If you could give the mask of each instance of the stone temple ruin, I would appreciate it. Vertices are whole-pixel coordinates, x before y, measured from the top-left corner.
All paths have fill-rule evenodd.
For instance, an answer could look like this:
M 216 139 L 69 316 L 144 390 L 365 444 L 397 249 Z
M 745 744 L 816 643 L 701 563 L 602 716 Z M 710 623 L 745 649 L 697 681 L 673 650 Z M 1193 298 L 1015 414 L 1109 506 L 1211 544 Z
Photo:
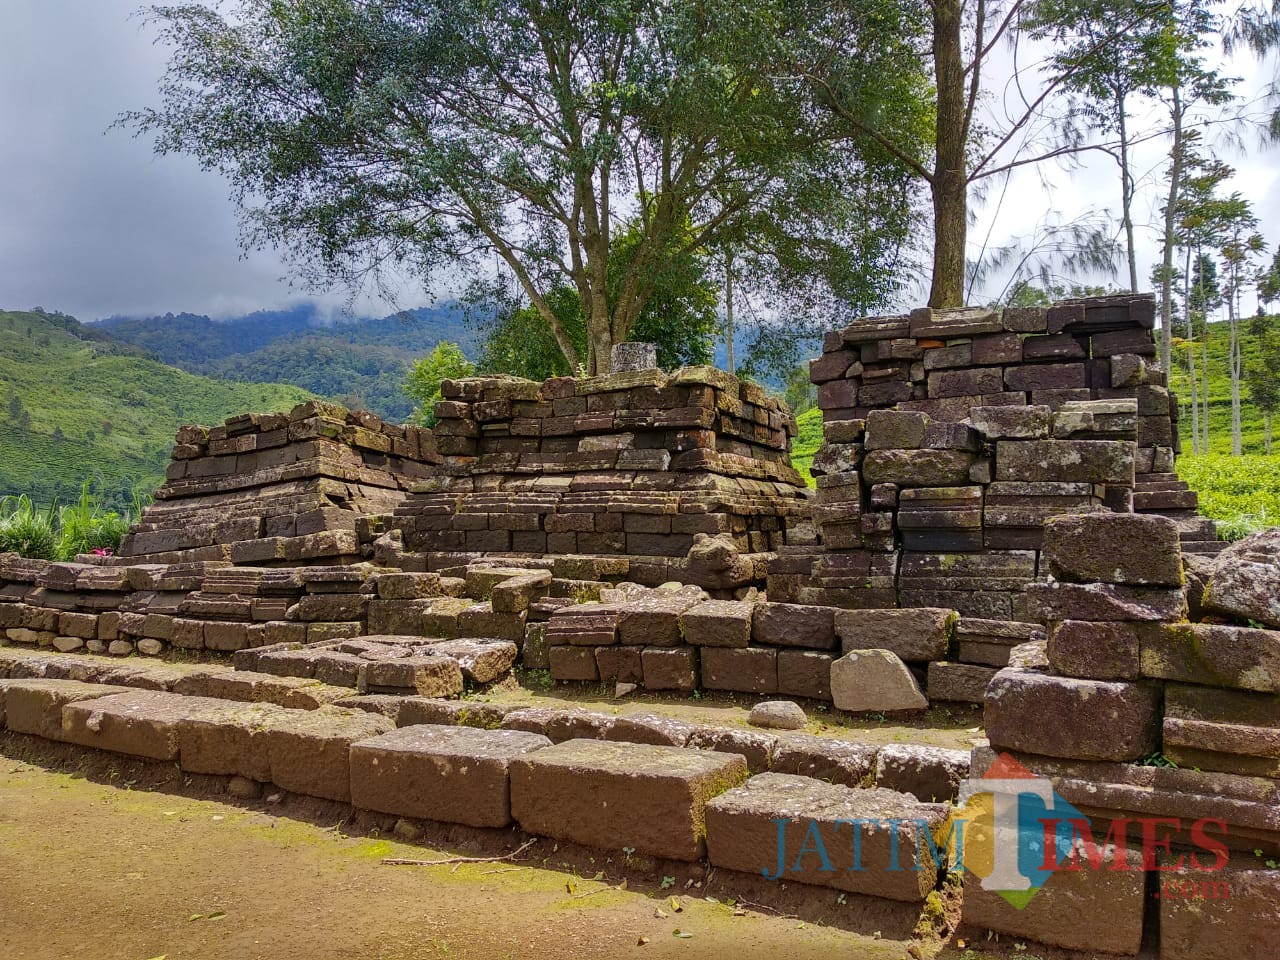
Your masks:
M 1154 362 L 1152 298 L 1114 296 L 1025 309 L 930 311 L 860 321 L 830 334 L 811 368 L 825 422 L 812 493 L 789 463 L 793 418 L 759 388 L 714 369 L 633 369 L 594 379 L 479 378 L 445 383 L 435 430 L 396 426 L 322 402 L 180 431 L 167 481 L 114 558 L 65 564 L 0 557 L 0 730 L 178 765 L 183 771 L 265 784 L 383 814 L 524 833 L 756 876 L 775 867 L 780 821 L 794 851 L 817 829 L 835 864 L 798 863 L 785 880 L 896 902 L 917 913 L 950 872 L 961 875 L 963 924 L 1083 952 L 1135 955 L 1144 942 L 1166 960 L 1276 956 L 1279 922 L 1280 784 L 1280 537 L 1271 532 L 1228 548 L 1174 473 L 1177 405 Z M 985 736 L 970 752 L 782 731 L 692 724 L 666 716 L 489 703 L 464 698 L 520 668 L 564 683 L 625 684 L 671 695 L 720 690 L 878 715 L 919 711 L 938 701 L 983 704 Z M 1038 778 L 1090 823 L 1099 869 L 1055 871 L 1028 900 L 974 867 L 946 859 L 944 837 L 958 828 L 971 846 L 1023 843 L 973 812 Z M 898 848 L 937 842 L 944 854 L 895 871 Z M 1171 884 L 1229 887 L 1229 900 L 1159 895 Z M 1206 870 L 1206 830 L 1224 851 L 1218 870 Z M 866 869 L 847 869 L 852 828 Z

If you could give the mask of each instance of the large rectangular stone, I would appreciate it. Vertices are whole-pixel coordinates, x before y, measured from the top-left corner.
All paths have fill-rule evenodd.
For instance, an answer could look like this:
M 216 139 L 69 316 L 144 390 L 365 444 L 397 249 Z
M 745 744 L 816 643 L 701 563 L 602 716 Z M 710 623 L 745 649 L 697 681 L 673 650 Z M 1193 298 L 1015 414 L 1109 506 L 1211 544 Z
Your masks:
M 934 608 L 916 608 L 888 610 L 842 610 L 835 614 L 836 631 L 841 640 L 843 653 L 861 649 L 886 649 L 909 661 L 927 661 L 944 659 L 948 652 L 954 626 L 959 617 L 954 610 Z
M 271 778 L 267 731 L 272 722 L 281 716 L 281 708 L 270 704 L 223 702 L 216 708 L 213 700 L 207 708 L 191 712 L 177 720 L 177 739 L 179 766 L 186 772 L 213 775 L 240 776 L 260 782 L 269 782 Z
M 909 487 L 934 487 L 968 484 L 970 479 L 970 469 L 977 458 L 970 452 L 949 450 L 880 450 L 867 453 L 863 462 L 862 474 L 868 483 L 893 483 Z
M 742 601 L 708 600 L 684 610 L 680 616 L 680 626 L 685 642 L 697 646 L 715 646 L 740 648 L 748 646 L 751 638 L 754 604 Z
M 835 610 L 830 607 L 796 604 L 762 603 L 755 606 L 751 636 L 755 642 L 772 646 L 797 647 L 820 650 L 834 650 L 838 644 L 834 623 Z
M 509 773 L 510 762 L 516 758 L 552 744 L 546 736 L 514 730 L 487 730 L 464 726 L 421 725 L 404 727 L 351 745 L 350 757 L 353 806 L 389 814 L 480 827 L 506 827 L 511 821 Z
M 1143 625 L 1139 631 L 1140 662 L 1143 675 L 1149 677 L 1280 694 L 1280 631 L 1210 624 L 1165 623 Z
M 930 702 L 960 702 L 982 705 L 987 687 L 998 671 L 994 666 L 977 665 L 942 661 L 933 661 L 928 665 L 926 692 Z
M 1134 485 L 1135 444 L 1125 441 L 1067 440 L 1001 440 L 996 443 L 996 477 L 997 481 L 1069 482 Z
M 1084 861 L 1080 870 L 1056 870 L 1025 904 L 1016 907 L 996 891 L 984 889 L 983 881 L 970 870 L 964 871 L 963 924 L 974 929 L 975 939 L 981 939 L 980 930 L 1014 938 L 1031 940 L 1089 954 L 1137 955 L 1142 942 L 1146 881 L 1141 849 L 1105 848 L 1097 870 Z M 1018 837 L 997 834 L 993 842 L 1018 845 Z
M 1066 620 L 1052 623 L 1048 632 L 1047 653 L 1050 664 L 1055 672 L 1064 676 L 1104 680 L 1131 680 L 1139 678 L 1139 641 L 1136 627 L 1133 623 Z
M 1083 584 L 1054 582 L 1032 583 L 1026 587 L 1027 611 L 1029 618 L 1043 622 L 1065 620 L 1106 621 L 1176 621 L 1185 617 L 1187 610 L 1185 597 L 1181 589 L 1117 586 L 1099 583 Z
M 62 720 L 64 706 L 78 701 L 95 699 L 130 692 L 128 687 L 83 682 L 66 679 L 32 679 L 0 679 L 0 728 L 56 741 L 64 739 Z
M 752 647 L 740 649 L 712 647 L 704 647 L 701 651 L 701 681 L 703 688 L 710 690 L 724 690 L 751 693 L 772 693 L 777 690 L 778 678 L 777 666 L 779 650 L 775 648 Z
M 1047 562 L 1049 575 L 1059 580 L 1077 583 L 1108 583 L 1135 586 L 1182 587 L 1183 577 L 1178 524 L 1163 516 L 1102 513 L 1057 517 L 1047 522 L 1044 527 L 1043 556 Z
M 805 650 L 779 649 L 777 657 L 777 691 L 782 694 L 826 701 L 831 700 L 830 668 L 835 659 L 834 654 Z
M 79 745 L 161 761 L 177 760 L 179 749 L 178 725 L 186 718 L 225 715 L 227 702 L 162 692 L 138 690 L 105 698 L 68 704 L 63 710 L 63 739 Z
M 1157 685 L 1064 678 L 1010 667 L 1000 671 L 987 688 L 985 699 L 985 728 L 992 746 L 1051 757 L 1096 760 L 1136 761 L 1157 751 L 1160 740 L 1160 692 Z
M 1157 894 L 1160 913 L 1160 960 L 1238 960 L 1275 956 L 1280 939 L 1280 871 L 1262 866 L 1229 866 L 1219 871 L 1196 870 L 1186 863 L 1182 868 L 1161 874 Z
M 675 646 L 681 644 L 680 616 L 684 611 L 695 604 L 698 598 L 685 593 L 656 591 L 639 599 L 622 604 L 618 607 L 617 622 L 618 642 L 625 645 L 642 646 Z
M 344 802 L 351 801 L 351 783 L 349 755 L 351 743 L 378 736 L 395 728 L 395 722 L 383 716 L 363 711 L 331 707 L 324 707 L 313 711 L 286 711 L 279 715 L 266 731 L 268 756 L 272 781 L 281 788 L 296 793 Z
M 705 810 L 707 801 L 747 780 L 746 760 L 733 754 L 642 744 L 573 740 L 511 759 L 511 815 L 529 832 L 607 850 L 631 848 L 642 854 L 687 861 L 698 860 L 705 852 Z
M 745 785 L 721 794 L 707 806 L 708 860 L 717 867 L 907 902 L 921 902 L 934 887 L 939 869 L 930 844 L 944 847 L 939 856 L 945 857 L 944 833 L 950 819 L 946 804 L 926 804 L 907 794 L 876 788 L 853 789 L 800 776 L 767 772 L 751 778 Z

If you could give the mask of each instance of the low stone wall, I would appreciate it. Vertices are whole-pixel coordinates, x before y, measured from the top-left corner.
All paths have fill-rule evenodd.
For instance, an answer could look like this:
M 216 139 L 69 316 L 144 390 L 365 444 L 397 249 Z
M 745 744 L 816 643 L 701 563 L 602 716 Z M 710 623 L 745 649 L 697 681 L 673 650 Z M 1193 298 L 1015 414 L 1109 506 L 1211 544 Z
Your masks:
M 1280 875 L 1250 857 L 1280 855 L 1280 768 L 1272 754 L 1280 726 L 1280 630 L 1188 621 L 1177 525 L 1169 519 L 1134 515 L 1090 515 L 1052 519 L 1046 526 L 1043 556 L 1048 580 L 1027 589 L 1028 613 L 1048 624 L 1048 640 L 1016 655 L 1014 664 L 998 672 L 986 691 L 985 724 L 989 745 L 975 748 L 972 758 L 975 779 L 971 792 L 1018 793 L 1019 777 L 1038 776 L 1052 784 L 1055 805 L 1063 801 L 1075 809 L 1054 814 L 1066 819 L 1081 813 L 1105 856 L 1127 861 L 1084 876 L 1056 873 L 1035 897 L 1036 910 L 1020 911 L 969 875 L 965 882 L 964 915 L 972 924 L 1073 949 L 1135 954 L 1141 942 L 1145 912 L 1159 910 L 1162 958 L 1244 955 L 1245 943 L 1258 944 L 1252 924 L 1275 936 L 1280 917 L 1256 892 L 1258 870 L 1274 885 Z M 1275 582 L 1274 555 L 1269 566 L 1259 568 L 1259 585 Z M 1225 589 L 1221 612 L 1232 612 L 1235 598 Z M 1235 898 L 1237 886 L 1243 896 L 1240 905 L 1215 902 Z M 1070 919 L 1087 915 L 1094 922 L 1085 926 Z M 1227 564 L 1224 581 L 1235 573 Z
M 440 476 L 416 486 L 414 495 L 397 509 L 391 524 L 402 554 L 420 554 L 427 570 L 457 564 L 457 555 L 585 555 L 630 557 L 630 578 L 655 586 L 671 578 L 671 564 L 686 559 L 700 539 L 716 538 L 741 555 L 773 552 L 783 543 L 787 518 L 798 515 L 807 493 L 788 456 L 794 422 L 787 410 L 757 387 L 710 367 L 693 367 L 667 374 L 654 369 L 583 380 L 561 378 L 539 383 L 511 378 L 483 378 L 444 383 L 435 431 L 444 466 Z M 741 565 L 735 570 L 725 569 L 719 585 L 731 587 L 763 581 L 763 573 Z
M 354 563 L 362 559 L 357 530 L 363 518 L 392 512 L 405 496 L 410 484 L 432 474 L 440 460 L 431 430 L 389 424 L 368 413 L 354 412 L 323 401 L 308 401 L 286 414 L 241 414 L 216 427 L 184 426 L 178 433 L 167 481 L 121 543 L 119 560 L 123 563 L 176 563 L 226 560 L 243 566 Z
M 1152 362 L 1154 302 L 1148 295 L 1065 301 L 1048 308 L 915 311 L 908 316 L 867 319 L 827 336 L 822 357 L 810 363 L 824 417 L 824 444 L 813 462 L 819 488 L 812 514 L 821 531 L 821 546 L 789 545 L 770 566 L 769 593 L 771 600 L 847 607 L 946 606 L 971 617 L 1000 620 L 1029 619 L 1023 589 L 1042 576 L 1040 553 L 1042 524 L 1054 516 L 1101 511 L 1159 513 L 1177 520 L 1185 550 L 1208 554 L 1220 550 L 1213 524 L 1195 513 L 1196 497 L 1172 472 L 1177 447 L 1176 404 Z

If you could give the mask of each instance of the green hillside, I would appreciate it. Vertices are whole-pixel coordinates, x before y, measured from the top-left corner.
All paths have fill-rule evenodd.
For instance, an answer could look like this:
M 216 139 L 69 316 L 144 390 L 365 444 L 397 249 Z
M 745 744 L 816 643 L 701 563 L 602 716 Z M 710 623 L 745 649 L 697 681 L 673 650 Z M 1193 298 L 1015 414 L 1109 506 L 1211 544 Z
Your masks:
M 1228 363 L 1229 329 L 1227 322 L 1207 324 L 1207 335 L 1204 344 L 1195 344 L 1197 375 L 1202 381 L 1204 374 L 1204 350 L 1207 354 L 1209 385 L 1210 454 L 1230 454 L 1231 444 L 1230 380 Z M 1194 345 L 1175 338 L 1174 370 L 1170 380 L 1170 387 L 1178 397 L 1180 405 L 1180 431 L 1182 435 L 1184 454 L 1192 453 L 1191 439 L 1190 386 L 1186 371 L 1188 353 Z M 1241 387 L 1242 409 L 1241 415 L 1243 454 L 1260 454 L 1264 452 L 1264 432 L 1261 411 L 1253 404 L 1246 382 Z M 1260 339 L 1252 333 L 1252 319 L 1240 322 L 1242 352 L 1246 368 L 1258 360 Z M 1271 324 L 1280 329 L 1280 319 L 1272 317 Z M 1274 433 L 1280 438 L 1280 423 L 1276 423 Z
M 115 342 L 192 373 L 233 381 L 287 383 L 357 408 L 370 410 L 386 420 L 401 422 L 412 413 L 412 402 L 402 387 L 413 361 L 427 354 L 441 340 L 457 341 L 472 356 L 478 350 L 477 328 L 466 321 L 462 307 L 453 301 L 378 318 L 355 317 L 327 320 L 314 303 L 302 303 L 280 310 L 264 311 L 216 321 L 205 316 L 182 313 L 151 317 L 109 317 L 86 327 L 90 336 Z
M 0 430 L 0 495 L 28 494 L 37 503 L 75 500 L 86 478 L 110 505 L 127 506 L 136 487 L 148 492 L 161 482 L 176 428 L 185 423 L 215 423 L 236 412 L 285 410 L 311 394 L 292 386 L 264 383 L 233 383 L 194 375 L 136 355 L 133 349 L 106 342 L 72 318 L 60 314 L 0 312 L 0 403 L 4 403 L 4 429 Z

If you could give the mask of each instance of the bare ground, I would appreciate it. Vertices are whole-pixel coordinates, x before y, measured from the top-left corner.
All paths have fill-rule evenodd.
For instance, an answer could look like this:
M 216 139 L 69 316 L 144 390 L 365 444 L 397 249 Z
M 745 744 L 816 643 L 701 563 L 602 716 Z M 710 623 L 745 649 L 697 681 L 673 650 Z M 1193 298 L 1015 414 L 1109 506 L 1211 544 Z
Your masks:
M 528 839 L 514 831 L 482 831 L 427 825 L 422 841 L 409 845 L 390 838 L 394 819 L 352 813 L 348 806 L 285 794 L 277 801 L 231 799 L 224 778 L 184 776 L 172 765 L 146 762 L 0 733 L 0 958 L 7 960 L 79 957 L 106 960 L 285 958 L 349 960 L 422 960 L 426 958 L 535 958 L 547 960 L 636 957 L 886 960 L 1079 960 L 1080 954 L 951 932 L 958 918 L 957 890 L 947 884 L 929 912 L 938 929 L 919 923 L 921 907 L 715 870 L 704 876 L 701 865 L 648 861 L 540 840 L 516 860 L 411 867 L 386 865 L 383 858 L 440 859 L 507 856 Z

